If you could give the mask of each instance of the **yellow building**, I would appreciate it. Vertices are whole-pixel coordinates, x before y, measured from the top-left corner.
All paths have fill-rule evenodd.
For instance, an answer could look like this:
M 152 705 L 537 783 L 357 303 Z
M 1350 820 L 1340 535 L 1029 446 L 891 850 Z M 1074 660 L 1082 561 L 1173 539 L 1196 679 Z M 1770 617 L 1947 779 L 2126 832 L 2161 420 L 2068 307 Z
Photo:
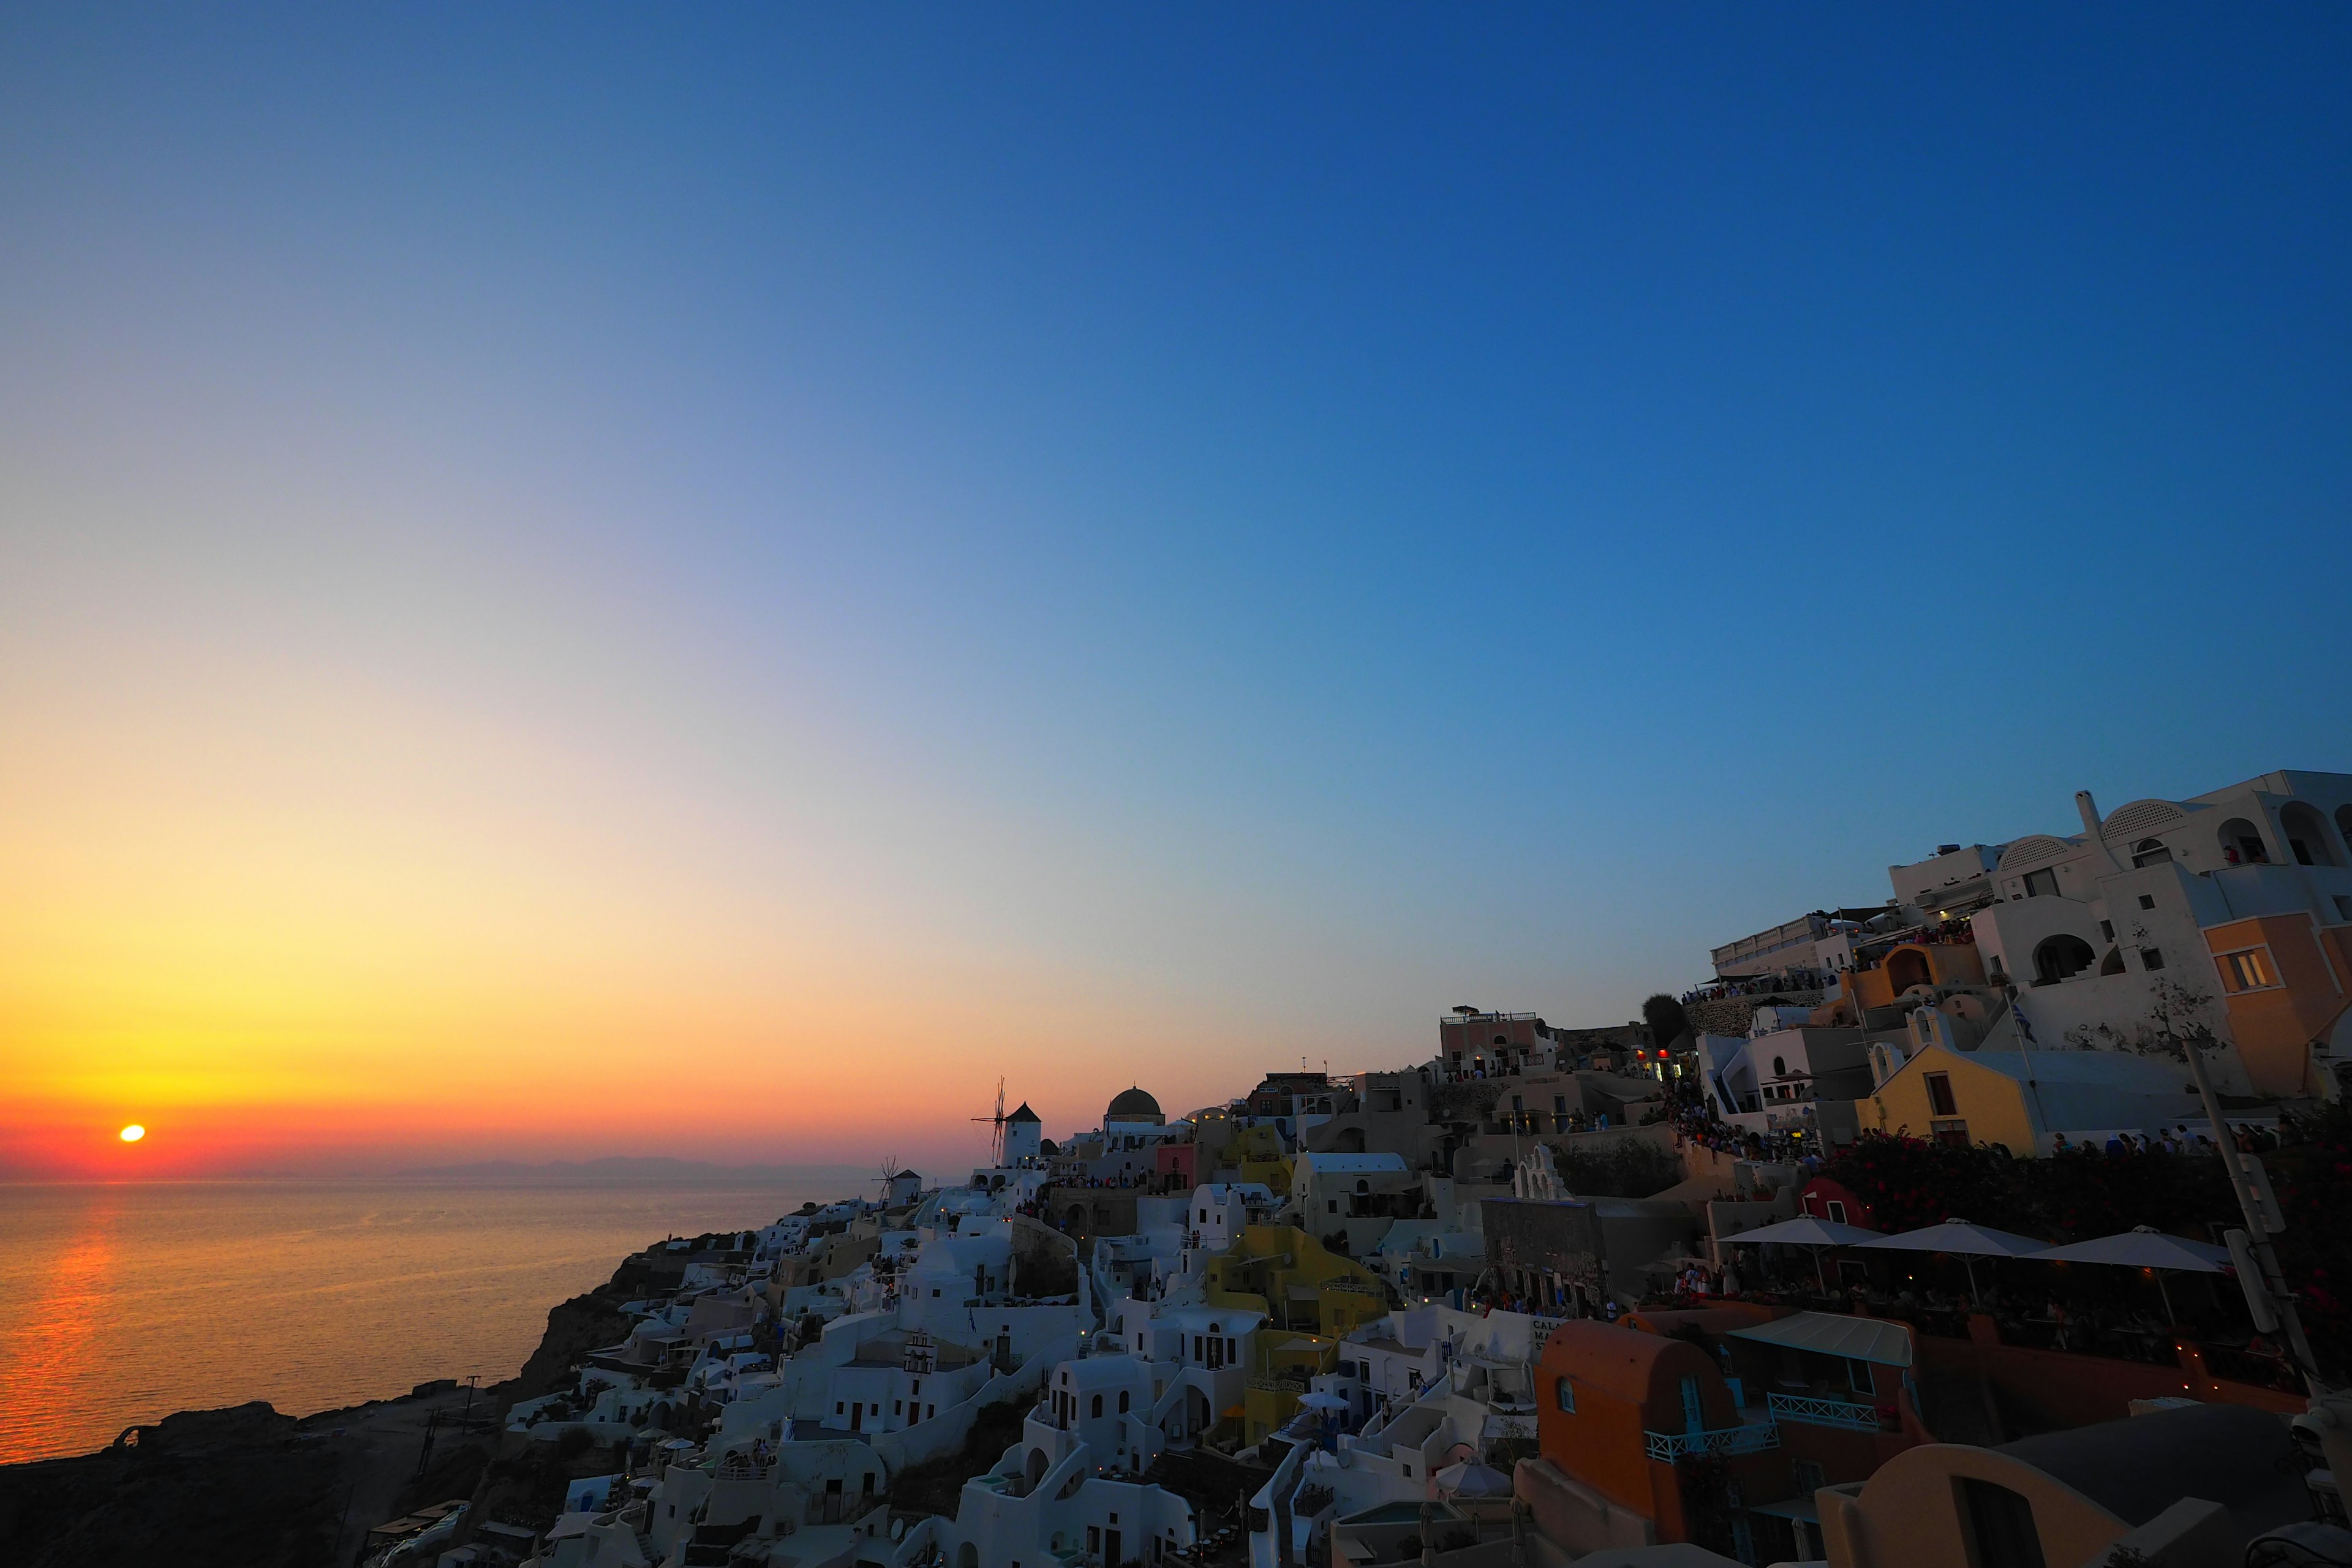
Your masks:
M 2060 1132 L 2075 1142 L 2117 1131 L 2149 1131 L 2204 1117 L 2184 1064 L 2167 1057 L 2111 1050 L 1958 1051 L 1937 1045 L 1924 1047 L 1882 1083 L 1864 1116 L 1877 1130 L 1962 1143 L 1998 1143 L 2020 1156 L 2047 1153 Z
M 1383 1315 L 1389 1309 L 1386 1289 L 1377 1276 L 1353 1260 L 1330 1252 L 1305 1232 L 1289 1226 L 1249 1226 L 1231 1247 L 1203 1266 L 1205 1304 L 1262 1313 L 1265 1321 L 1256 1333 L 1244 1406 L 1245 1441 L 1255 1443 L 1292 1418 L 1312 1375 L 1332 1370 L 1340 1340 L 1351 1330 Z

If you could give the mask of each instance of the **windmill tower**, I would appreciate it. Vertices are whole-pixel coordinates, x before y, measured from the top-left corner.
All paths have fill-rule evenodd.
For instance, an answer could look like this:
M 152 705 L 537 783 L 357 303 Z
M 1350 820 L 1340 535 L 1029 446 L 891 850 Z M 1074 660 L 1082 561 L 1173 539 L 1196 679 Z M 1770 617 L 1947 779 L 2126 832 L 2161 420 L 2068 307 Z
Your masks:
M 1007 1121 L 1004 1103 L 1004 1079 L 1000 1076 L 992 1117 L 977 1117 L 970 1119 L 977 1122 L 989 1122 L 992 1127 L 990 1163 L 991 1166 L 1003 1166 L 1005 1163 L 1005 1129 Z

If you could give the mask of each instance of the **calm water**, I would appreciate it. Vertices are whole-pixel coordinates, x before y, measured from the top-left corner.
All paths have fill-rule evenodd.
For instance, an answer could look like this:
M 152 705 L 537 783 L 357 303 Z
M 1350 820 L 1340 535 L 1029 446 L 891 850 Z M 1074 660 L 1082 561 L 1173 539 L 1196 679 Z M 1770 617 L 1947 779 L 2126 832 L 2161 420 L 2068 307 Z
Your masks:
M 663 1236 L 764 1225 L 803 1202 L 850 1195 L 787 1185 L 541 1187 L 313 1181 L 0 1186 L 0 1463 L 86 1450 L 107 1444 L 125 1426 L 181 1410 L 262 1399 L 296 1415 L 402 1394 L 428 1378 L 480 1373 L 485 1384 L 513 1374 L 538 1342 L 550 1306 L 604 1281 L 624 1256 Z

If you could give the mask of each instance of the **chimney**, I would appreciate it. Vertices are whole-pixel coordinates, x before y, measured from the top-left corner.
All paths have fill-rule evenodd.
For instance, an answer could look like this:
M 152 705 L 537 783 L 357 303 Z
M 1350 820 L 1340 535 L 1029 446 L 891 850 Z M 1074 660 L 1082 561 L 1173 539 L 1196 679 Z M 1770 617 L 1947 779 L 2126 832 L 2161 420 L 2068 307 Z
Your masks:
M 2082 822 L 2091 843 L 2102 858 L 2110 873 L 2118 873 L 2124 868 L 2105 839 L 2102 819 L 2091 792 L 2079 789 L 2075 794 L 2075 801 Z

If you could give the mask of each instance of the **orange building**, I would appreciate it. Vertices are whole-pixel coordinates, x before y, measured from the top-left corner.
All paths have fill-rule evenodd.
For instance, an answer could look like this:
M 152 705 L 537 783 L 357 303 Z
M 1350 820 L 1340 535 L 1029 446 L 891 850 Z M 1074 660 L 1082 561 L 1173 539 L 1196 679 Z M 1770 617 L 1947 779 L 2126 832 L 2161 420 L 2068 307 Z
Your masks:
M 2307 910 L 2295 910 L 2238 920 L 2204 928 L 2203 936 L 2217 969 L 2231 1036 L 2256 1093 L 2284 1096 L 2319 1093 L 2320 1086 L 2313 1080 L 2314 1045 L 2326 1040 L 2351 1001 L 2352 925 L 2320 925 Z
M 1573 1321 L 1553 1331 L 1537 1367 L 1540 1459 L 1522 1464 L 1519 1492 L 1544 1534 L 1574 1554 L 1609 1548 L 1690 1541 L 1743 1558 L 1752 1540 L 1742 1505 L 1791 1494 L 1794 1483 L 1773 1423 L 1745 1420 L 1715 1359 L 1692 1342 L 1591 1321 Z
M 1889 949 L 1871 968 L 1848 971 L 1840 977 L 1845 1000 L 1854 1020 L 1866 1020 L 1870 1010 L 1894 1006 L 1904 994 L 1917 986 L 1982 987 L 1987 977 L 1979 950 L 1972 940 L 1945 940 L 1900 943 Z

